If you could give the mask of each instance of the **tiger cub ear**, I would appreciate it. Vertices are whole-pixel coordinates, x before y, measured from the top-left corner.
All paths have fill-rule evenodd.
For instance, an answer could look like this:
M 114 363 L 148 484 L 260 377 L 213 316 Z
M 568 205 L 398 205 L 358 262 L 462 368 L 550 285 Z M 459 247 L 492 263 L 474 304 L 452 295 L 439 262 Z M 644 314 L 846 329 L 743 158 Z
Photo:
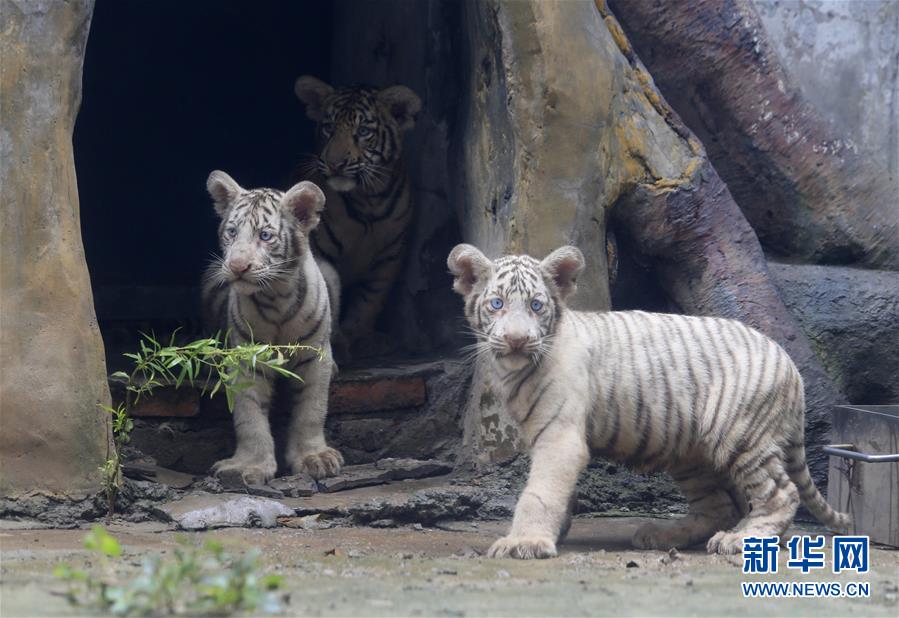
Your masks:
M 470 244 L 459 244 L 450 253 L 447 260 L 447 265 L 454 278 L 453 290 L 466 297 L 473 292 L 481 290 L 487 283 L 493 272 L 493 263 L 479 250 Z
M 382 90 L 377 95 L 378 101 L 382 103 L 397 123 L 398 127 L 400 131 L 405 131 L 414 127 L 416 114 L 420 111 L 422 104 L 420 99 L 410 88 L 400 85 L 396 85 Z
M 294 90 L 297 97 L 305 104 L 307 116 L 312 120 L 319 122 L 324 119 L 325 111 L 325 99 L 335 90 L 332 86 L 312 76 L 304 75 L 298 78 L 295 83 Z
M 207 190 L 213 199 L 215 209 L 220 217 L 224 217 L 227 213 L 233 203 L 244 190 L 233 178 L 223 171 L 215 170 L 208 175 L 207 184 Z
M 575 292 L 577 288 L 576 282 L 578 276 L 585 267 L 585 260 L 583 254 L 576 246 L 564 246 L 550 253 L 541 263 L 541 267 L 554 283 L 560 296 L 563 300 Z
M 281 206 L 292 214 L 299 223 L 302 230 L 308 232 L 316 227 L 320 220 L 320 213 L 324 210 L 325 202 L 325 195 L 317 185 L 309 181 L 303 181 L 295 185 L 284 194 L 281 201 Z

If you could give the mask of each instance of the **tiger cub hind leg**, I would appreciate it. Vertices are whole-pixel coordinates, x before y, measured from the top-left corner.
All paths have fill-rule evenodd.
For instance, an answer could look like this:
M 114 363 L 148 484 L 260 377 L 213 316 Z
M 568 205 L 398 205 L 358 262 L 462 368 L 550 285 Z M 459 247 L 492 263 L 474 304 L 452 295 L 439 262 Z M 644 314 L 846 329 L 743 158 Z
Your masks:
M 728 490 L 729 481 L 726 476 L 713 471 L 694 468 L 672 473 L 673 478 L 684 494 L 689 506 L 688 514 L 678 520 L 648 522 L 640 527 L 633 536 L 632 543 L 636 548 L 666 550 L 673 548 L 686 548 L 706 541 L 718 531 L 731 528 L 740 518 L 740 510 Z
M 709 540 L 707 547 L 708 553 L 735 554 L 742 552 L 744 538 L 750 536 L 780 536 L 786 531 L 792 522 L 800 502 L 798 490 L 785 471 L 780 453 L 747 453 L 736 458 L 730 470 L 736 490 L 745 495 L 749 505 L 748 512 L 732 529 L 720 531 Z

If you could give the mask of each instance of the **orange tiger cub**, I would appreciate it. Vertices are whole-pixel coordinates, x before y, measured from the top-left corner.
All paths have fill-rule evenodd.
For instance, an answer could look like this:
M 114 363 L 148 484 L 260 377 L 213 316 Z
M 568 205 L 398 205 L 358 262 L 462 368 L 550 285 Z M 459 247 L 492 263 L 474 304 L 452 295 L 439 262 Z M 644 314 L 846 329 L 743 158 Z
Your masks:
M 342 316 L 334 333 L 335 345 L 344 348 L 371 332 L 403 265 L 413 212 L 410 184 L 402 158 L 402 135 L 414 126 L 415 116 L 422 106 L 419 97 L 407 87 L 397 86 L 380 89 L 359 86 L 335 88 L 312 76 L 301 76 L 295 83 L 295 94 L 305 104 L 308 117 L 316 122 L 320 143 L 318 153 L 308 158 L 300 170 L 303 178 L 314 180 L 326 191 L 328 207 L 312 237 L 313 246 L 320 260 L 331 264 L 337 272 L 322 268 L 333 296 L 334 316 Z M 343 300 L 343 307 L 337 308 L 337 291 Z

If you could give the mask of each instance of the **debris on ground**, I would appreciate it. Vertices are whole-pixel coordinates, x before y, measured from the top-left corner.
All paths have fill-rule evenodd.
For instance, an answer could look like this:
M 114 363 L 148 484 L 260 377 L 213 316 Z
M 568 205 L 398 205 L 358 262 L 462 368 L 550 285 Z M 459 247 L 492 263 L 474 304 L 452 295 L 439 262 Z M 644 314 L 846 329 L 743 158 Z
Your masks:
M 123 464 L 123 472 L 125 476 L 133 479 L 150 481 L 176 489 L 185 489 L 193 484 L 199 478 L 194 475 L 176 471 L 153 464 L 138 462 L 127 462 Z
M 229 527 L 271 528 L 278 524 L 277 517 L 293 516 L 293 510 L 281 503 L 272 499 L 243 496 L 236 496 L 225 494 L 210 496 L 198 494 L 159 506 L 159 511 L 186 530 L 198 530 Z
M 426 478 L 448 474 L 453 471 L 451 464 L 437 460 L 419 460 L 403 458 L 385 458 L 370 464 L 365 464 L 345 466 L 339 475 L 317 481 L 321 491 L 326 492 L 340 491 L 360 487 L 383 484 L 393 481 Z
M 334 526 L 331 521 L 323 519 L 321 514 L 315 514 L 299 517 L 285 516 L 277 518 L 278 525 L 290 528 L 295 528 L 307 530 L 313 530 L 326 529 Z
M 668 554 L 659 558 L 660 563 L 665 565 L 670 564 L 676 561 L 680 558 L 680 554 L 676 548 L 670 548 L 667 553 Z
M 316 481 L 309 475 L 303 473 L 290 476 L 276 478 L 269 482 L 268 486 L 280 492 L 285 496 L 296 498 L 301 497 L 307 497 L 317 493 L 318 489 Z

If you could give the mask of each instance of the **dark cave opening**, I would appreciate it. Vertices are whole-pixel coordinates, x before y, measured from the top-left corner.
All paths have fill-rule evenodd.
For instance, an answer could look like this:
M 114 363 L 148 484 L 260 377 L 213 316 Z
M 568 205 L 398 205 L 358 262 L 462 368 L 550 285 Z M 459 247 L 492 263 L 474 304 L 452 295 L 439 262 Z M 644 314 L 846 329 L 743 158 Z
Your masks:
M 200 334 L 198 281 L 216 246 L 217 220 L 204 184 L 211 169 L 224 169 L 245 187 L 270 186 L 285 189 L 301 156 L 315 149 L 315 128 L 292 88 L 298 75 L 309 74 L 339 85 L 367 81 L 380 86 L 402 83 L 409 66 L 384 70 L 378 65 L 409 54 L 401 32 L 385 32 L 370 46 L 343 52 L 353 24 L 361 24 L 359 14 L 377 9 L 363 1 L 337 5 L 327 0 L 249 3 L 233 0 L 182 3 L 98 0 L 93 15 L 83 74 L 83 97 L 74 137 L 83 239 L 110 372 L 123 367 L 122 353 L 136 347 L 141 331 L 164 335 L 180 327 L 182 335 Z M 442 161 L 429 162 L 433 139 L 414 134 L 407 136 L 407 151 L 426 172 L 413 179 L 420 219 L 409 252 L 409 266 L 378 326 L 385 339 L 404 342 L 394 353 L 418 355 L 455 348 L 457 319 L 443 259 L 460 235 L 452 209 L 448 207 Z M 427 92 L 418 92 L 426 104 L 418 125 L 433 123 L 434 104 L 427 101 Z M 396 21 L 416 20 L 416 10 L 395 17 Z M 441 101 L 439 114 L 453 115 Z M 435 310 L 449 319 L 434 321 Z M 424 38 L 410 47 L 426 45 Z

